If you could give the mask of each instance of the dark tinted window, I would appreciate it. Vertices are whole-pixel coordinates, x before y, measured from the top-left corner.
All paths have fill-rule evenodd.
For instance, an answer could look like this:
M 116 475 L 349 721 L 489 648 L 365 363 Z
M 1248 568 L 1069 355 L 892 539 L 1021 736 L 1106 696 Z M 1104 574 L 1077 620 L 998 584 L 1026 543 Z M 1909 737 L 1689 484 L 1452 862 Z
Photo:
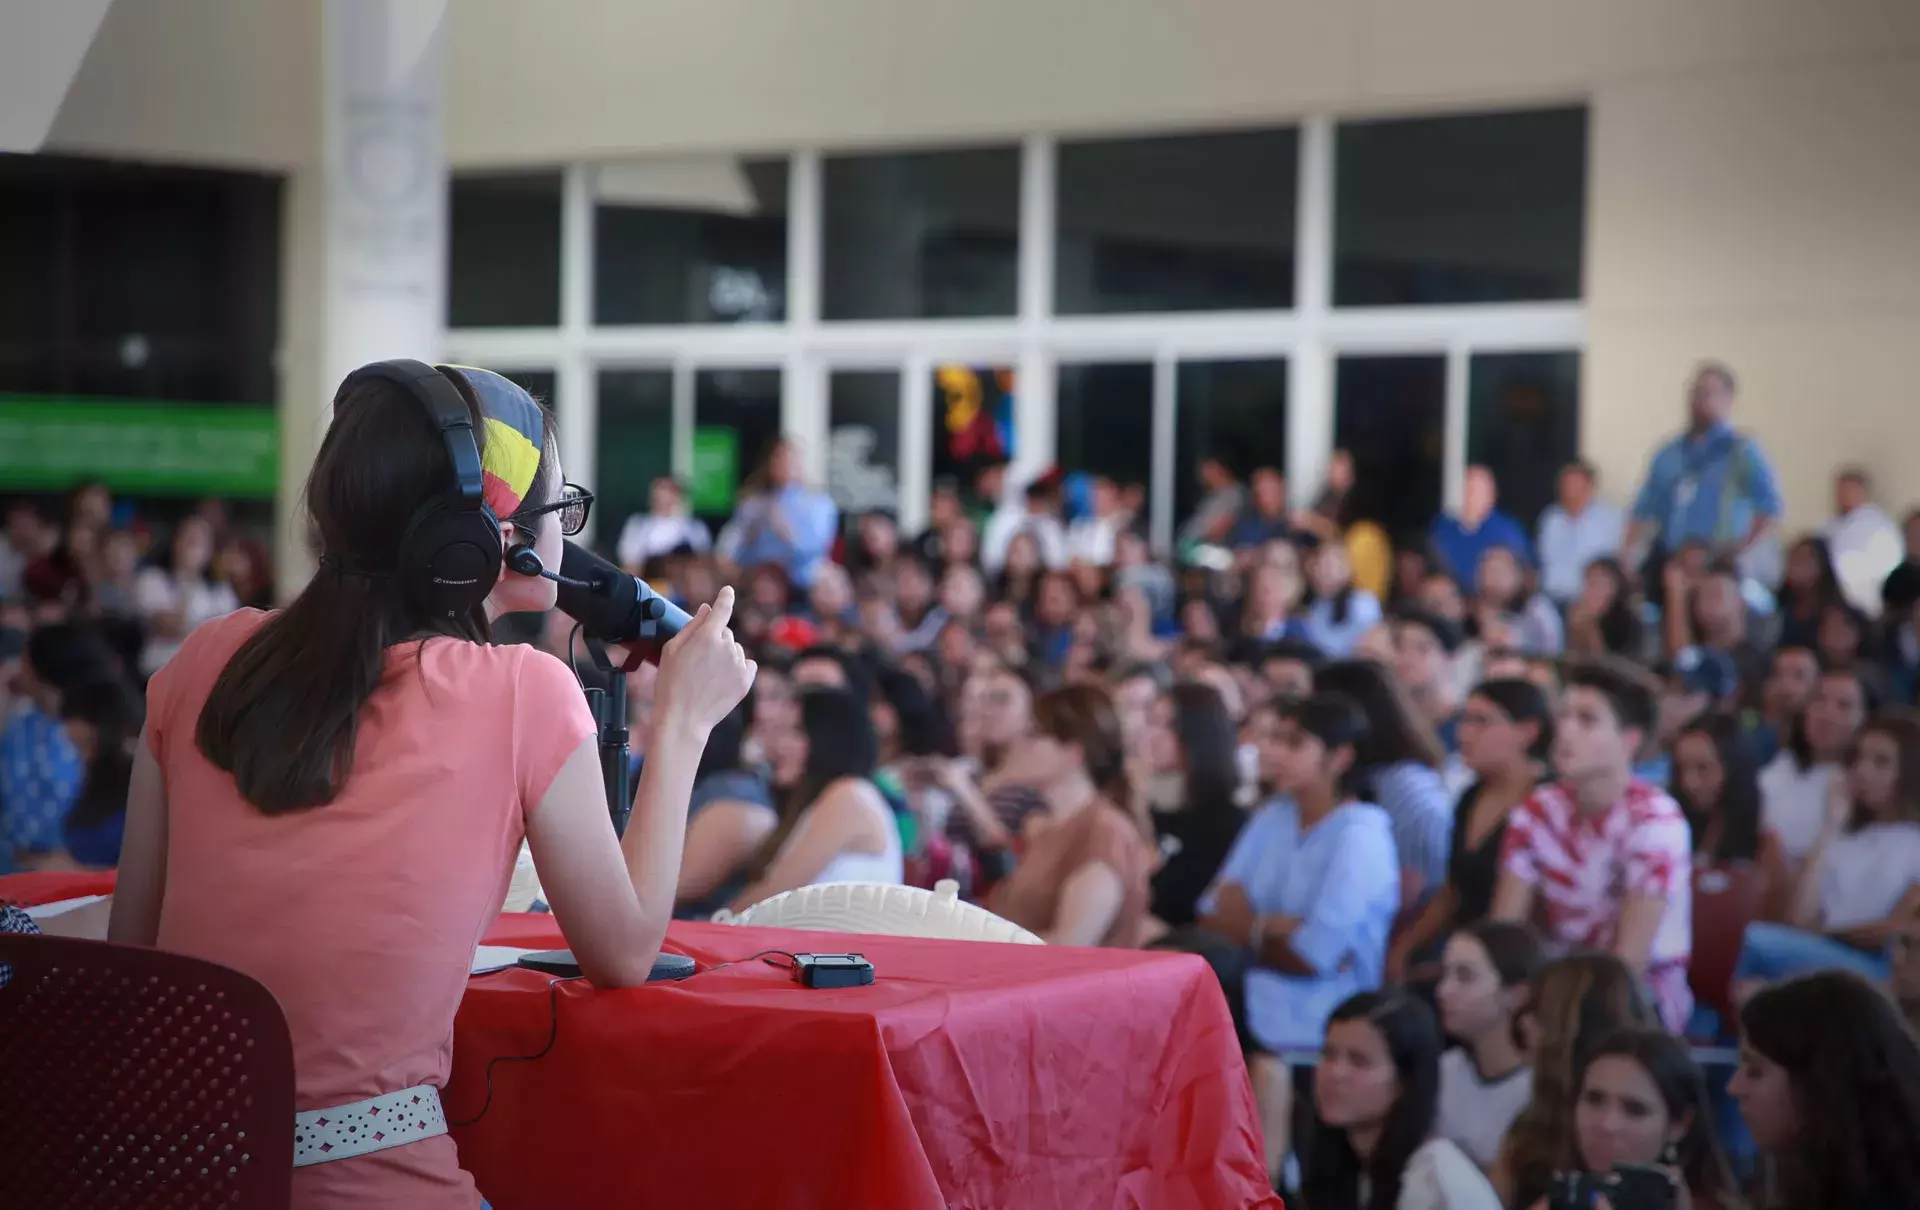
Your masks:
M 1065 143 L 1058 148 L 1057 193 L 1056 309 L 1062 314 L 1279 308 L 1292 305 L 1298 139 L 1291 129 L 1184 136 Z
M 787 198 L 789 171 L 786 159 L 709 158 L 604 165 L 597 171 L 594 244 L 595 321 L 604 324 L 718 323 L 781 320 L 786 316 Z
M 1243 483 L 1253 470 L 1269 466 L 1285 473 L 1288 388 L 1287 362 L 1276 360 L 1186 362 L 1178 366 L 1176 408 L 1175 521 L 1177 526 L 1191 517 L 1205 493 L 1197 472 L 1201 460 L 1220 459 Z
M 0 391 L 264 404 L 277 398 L 273 358 L 278 339 L 281 187 L 279 178 L 251 173 L 156 167 L 54 156 L 0 156 Z
M 1395 546 L 1422 545 L 1442 503 L 1445 411 L 1445 358 L 1432 356 L 1342 358 L 1337 362 L 1335 445 L 1352 453 L 1356 473 L 1351 510 L 1353 517 L 1382 524 Z
M 561 224 L 561 177 L 557 172 L 522 174 L 483 174 L 455 176 L 450 185 L 448 322 L 451 327 L 557 326 L 560 320 Z
M 1558 470 L 1579 455 L 1579 353 L 1559 352 L 1481 354 L 1470 359 L 1467 461 L 1488 466 L 1494 473 L 1500 492 L 1500 507 L 1532 528 L 1541 512 L 1554 501 Z
M 1056 446 L 1056 463 L 1067 471 L 1107 476 L 1119 483 L 1145 485 L 1151 482 L 1153 367 L 1148 363 L 1104 364 L 1061 365 L 1058 369 Z
M 614 548 L 627 517 L 648 511 L 650 486 L 654 478 L 672 473 L 673 436 L 672 373 L 664 369 L 626 369 L 600 371 L 597 387 L 596 482 L 586 485 L 596 493 L 593 515 L 597 545 L 610 554 Z
M 823 315 L 829 319 L 890 319 L 1012 315 L 1016 308 L 1020 159 L 1017 148 L 828 157 L 824 164 Z
M 844 370 L 831 373 L 829 387 L 828 488 L 843 516 L 874 510 L 899 511 L 900 437 L 900 372 L 892 370 Z
M 730 457 L 733 468 L 733 496 L 737 496 L 740 483 L 759 470 L 781 435 L 781 370 L 719 369 L 699 371 L 695 377 L 695 464 L 692 485 L 695 511 L 721 522 L 732 514 L 733 499 L 721 506 L 717 492 L 707 490 L 708 468 Z
M 1455 117 L 1341 123 L 1337 133 L 1334 299 L 1341 306 L 1395 305 L 1577 299 L 1581 296 L 1587 121 L 1583 107 Z

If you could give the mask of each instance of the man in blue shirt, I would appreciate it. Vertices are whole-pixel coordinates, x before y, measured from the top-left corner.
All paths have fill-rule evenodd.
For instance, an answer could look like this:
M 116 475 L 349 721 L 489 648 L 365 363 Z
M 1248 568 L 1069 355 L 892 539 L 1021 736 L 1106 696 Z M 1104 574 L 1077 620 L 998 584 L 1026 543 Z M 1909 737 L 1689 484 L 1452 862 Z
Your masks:
M 723 543 L 734 562 L 744 568 L 768 562 L 782 567 L 796 587 L 810 589 L 819 563 L 827 557 L 837 532 L 839 512 L 828 494 L 801 483 L 799 453 L 791 441 L 782 439 L 768 456 L 765 492 L 742 502 L 730 527 L 733 541 Z
M 1586 566 L 1599 559 L 1619 554 L 1625 521 L 1618 509 L 1594 497 L 1598 474 L 1590 464 L 1577 460 L 1563 468 L 1558 479 L 1557 502 L 1542 513 L 1539 526 L 1540 589 L 1562 608 L 1575 604 L 1584 592 Z
M 1498 485 L 1490 469 L 1480 464 L 1467 467 L 1460 512 L 1443 514 L 1433 522 L 1430 539 L 1437 565 L 1470 592 L 1481 557 L 1488 550 L 1502 546 L 1514 551 L 1523 563 L 1532 563 L 1532 547 L 1525 529 L 1512 517 L 1497 509 Z
M 1689 389 L 1689 428 L 1655 453 L 1635 503 L 1625 546 L 1632 558 L 1643 553 L 1643 543 L 1651 538 L 1657 551 L 1670 554 L 1689 541 L 1703 542 L 1714 552 L 1745 558 L 1753 553 L 1782 515 L 1783 503 L 1774 469 L 1756 441 L 1735 431 L 1729 420 L 1737 388 L 1734 376 L 1726 366 L 1709 361 L 1697 369 Z

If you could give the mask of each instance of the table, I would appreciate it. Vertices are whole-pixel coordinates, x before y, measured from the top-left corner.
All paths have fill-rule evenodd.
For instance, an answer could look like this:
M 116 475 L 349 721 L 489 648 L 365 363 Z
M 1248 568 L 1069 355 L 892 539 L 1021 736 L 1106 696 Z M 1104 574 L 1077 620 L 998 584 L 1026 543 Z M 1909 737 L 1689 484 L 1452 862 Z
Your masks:
M 1193 956 L 806 933 L 705 924 L 674 924 L 667 948 L 695 957 L 703 972 L 683 983 L 607 992 L 518 969 L 474 978 L 456 1023 L 456 1068 L 446 1099 L 450 1120 L 476 1115 L 485 1096 L 481 1073 L 487 1057 L 538 1052 L 559 1020 L 552 1050 L 538 1061 L 495 1065 L 493 1103 L 477 1124 L 455 1130 L 464 1161 L 498 1210 L 556 1206 L 979 1208 L 1273 1207 L 1250 1088 L 1225 1003 L 1210 970 Z M 804 990 L 783 970 L 745 958 L 773 949 L 865 953 L 877 969 L 875 986 L 831 991 Z M 558 945 L 551 918 L 504 917 L 486 939 L 493 944 Z
M 537 1061 L 495 1063 L 492 1102 L 475 1123 L 453 1129 L 463 1161 L 498 1210 L 632 1206 L 996 1210 L 1140 1207 L 1279 1210 L 1266 1181 L 1257 1116 L 1229 1015 L 1211 971 L 1188 955 L 870 937 L 675 923 L 667 947 L 695 958 L 702 972 L 686 982 L 610 992 L 516 968 L 472 979 L 456 1021 L 453 1077 L 444 1097 L 450 1121 L 474 1118 L 485 1101 L 487 1061 L 552 1049 Z M 786 971 L 747 958 L 764 949 L 864 952 L 877 969 L 875 986 L 831 991 L 803 990 Z M 38 903 L 111 889 L 111 876 L 0 878 L 0 898 Z M 506 915 L 486 936 L 491 945 L 560 946 L 552 917 Z

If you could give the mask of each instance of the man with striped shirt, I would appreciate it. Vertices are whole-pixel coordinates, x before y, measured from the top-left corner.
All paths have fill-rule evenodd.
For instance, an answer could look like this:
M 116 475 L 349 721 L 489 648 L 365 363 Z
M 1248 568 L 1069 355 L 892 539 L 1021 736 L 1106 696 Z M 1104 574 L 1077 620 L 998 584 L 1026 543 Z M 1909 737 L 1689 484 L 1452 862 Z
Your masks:
M 1632 665 L 1610 660 L 1576 668 L 1568 675 L 1552 753 L 1558 781 L 1539 789 L 1509 816 L 1492 913 L 1495 918 L 1536 923 L 1550 942 L 1565 950 L 1600 949 L 1612 952 L 1641 975 L 1667 1029 L 1685 1030 L 1694 1005 L 1686 977 L 1691 945 L 1691 845 L 1688 825 L 1677 804 L 1661 789 L 1632 777 L 1632 760 L 1655 716 L 1656 690 L 1648 677 Z

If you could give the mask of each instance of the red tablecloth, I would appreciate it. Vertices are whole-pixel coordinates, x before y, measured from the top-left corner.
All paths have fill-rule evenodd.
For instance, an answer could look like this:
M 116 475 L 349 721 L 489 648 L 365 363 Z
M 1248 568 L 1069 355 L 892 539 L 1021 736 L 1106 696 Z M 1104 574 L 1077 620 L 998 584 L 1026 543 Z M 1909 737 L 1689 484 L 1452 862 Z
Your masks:
M 115 874 L 111 871 L 50 871 L 20 873 L 0 876 L 0 902 L 8 902 L 25 906 L 33 906 L 86 896 L 110 894 L 115 884 Z
M 552 1050 L 537 1061 L 494 1064 L 492 1104 L 476 1124 L 454 1129 L 462 1159 L 498 1210 L 619 1207 L 1019 1210 L 1280 1207 L 1263 1180 L 1263 1154 L 1247 1078 L 1218 982 L 1198 959 L 1176 955 L 867 937 L 675 924 L 668 946 L 701 962 L 703 972 L 687 982 L 608 992 L 517 969 L 473 979 L 457 1019 L 454 1077 L 444 1099 L 452 1121 L 480 1113 L 487 1059 L 538 1052 L 559 1020 Z M 809 992 L 776 967 L 739 961 L 772 948 L 865 953 L 877 968 L 875 986 Z M 31 904 L 111 891 L 112 875 L 52 873 L 0 877 L 0 899 Z M 556 923 L 545 916 L 503 916 L 486 940 L 496 945 L 559 946 Z
M 702 973 L 683 983 L 603 992 L 517 969 L 474 979 L 456 1022 L 455 1072 L 445 1103 L 453 1121 L 480 1113 L 487 1058 L 536 1053 L 549 1039 L 555 1004 L 559 1027 L 551 1051 L 538 1061 L 495 1064 L 492 1105 L 476 1125 L 455 1129 L 463 1161 L 498 1210 L 556 1207 L 872 1207 L 876 1210 L 1279 1207 L 1263 1176 L 1263 1154 L 1248 1080 L 1217 980 L 1190 956 L 849 936 L 688 924 L 673 926 L 668 946 L 700 961 Z M 770 948 L 865 953 L 877 970 L 873 987 L 810 992 L 783 970 L 744 958 Z M 504 917 L 487 939 L 494 944 L 559 945 L 550 917 Z

